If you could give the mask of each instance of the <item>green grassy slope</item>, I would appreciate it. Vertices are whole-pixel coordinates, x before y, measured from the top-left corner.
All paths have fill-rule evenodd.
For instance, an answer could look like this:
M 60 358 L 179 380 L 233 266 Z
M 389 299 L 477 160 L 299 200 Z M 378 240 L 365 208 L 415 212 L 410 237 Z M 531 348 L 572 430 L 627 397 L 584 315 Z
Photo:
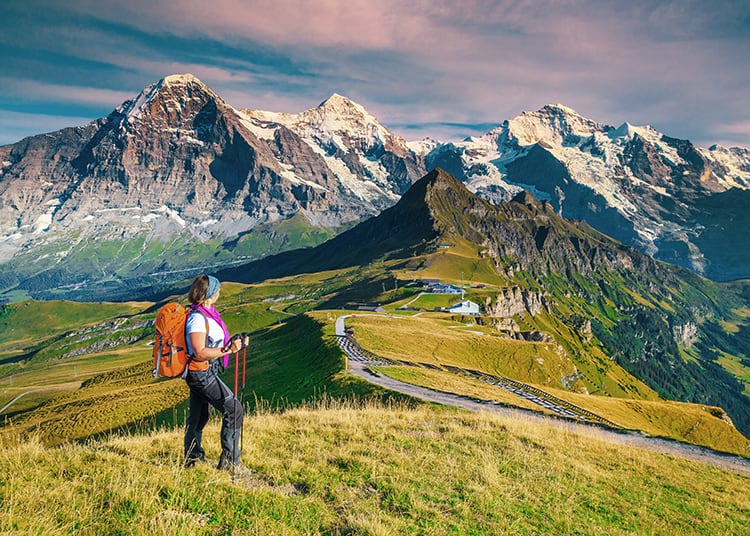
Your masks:
M 80 330 L 89 325 L 116 317 L 134 314 L 142 311 L 146 304 L 140 303 L 82 303 L 59 301 L 27 301 L 27 302 L 7 304 L 0 307 L 0 353 L 5 354 L 40 345 L 65 332 Z
M 17 310 L 25 312 L 25 317 L 13 312 L 14 325 L 32 324 L 53 310 L 66 319 L 41 345 L 23 329 L 18 329 L 19 341 L 8 340 L 9 355 L 20 353 L 30 357 L 23 362 L 4 365 L 0 383 L 0 407 L 22 396 L 1 414 L 0 434 L 9 435 L 36 433 L 49 445 L 84 438 L 118 429 L 167 423 L 177 424 L 185 419 L 187 390 L 182 380 L 152 379 L 151 343 L 154 329 L 147 324 L 155 316 L 154 304 L 130 305 L 110 309 L 67 302 L 19 305 Z M 393 397 L 378 388 L 344 374 L 344 361 L 325 313 L 294 315 L 283 310 L 298 301 L 318 303 L 323 291 L 311 287 L 326 285 L 325 275 L 317 277 L 301 277 L 260 286 L 224 284 L 220 308 L 231 332 L 252 331 L 252 343 L 247 355 L 246 385 L 242 397 L 248 405 L 284 406 L 324 396 Z M 223 380 L 233 387 L 236 361 L 233 355 Z M 101 321 L 83 328 L 75 322 L 84 320 Z M 127 312 L 127 317 L 111 316 Z
M 486 373 L 513 379 L 538 387 L 550 394 L 603 417 L 625 428 L 642 431 L 655 436 L 665 437 L 750 457 L 750 442 L 728 420 L 724 411 L 715 407 L 662 400 L 638 380 L 620 369 L 618 380 L 632 387 L 627 391 L 618 391 L 616 396 L 595 396 L 575 392 L 582 382 L 570 381 L 575 369 L 573 361 L 554 344 L 519 341 L 485 334 L 447 319 L 446 315 L 431 317 L 392 317 L 358 314 L 345 323 L 363 347 L 385 357 L 413 363 L 480 370 Z M 499 401 L 503 404 L 540 410 L 500 388 L 467 380 L 449 372 L 407 367 L 377 367 L 378 372 L 406 382 L 483 400 Z
M 16 301 L 32 298 L 50 300 L 71 298 L 78 300 L 127 300 L 134 291 L 142 292 L 163 288 L 172 288 L 176 277 L 187 276 L 207 268 L 213 271 L 291 249 L 315 246 L 334 236 L 340 230 L 313 226 L 300 215 L 272 224 L 259 225 L 241 236 L 225 242 L 217 239 L 197 242 L 193 233 L 185 231 L 164 240 L 146 231 L 123 239 L 119 233 L 92 237 L 66 237 L 61 241 L 52 241 L 31 251 L 18 253 L 12 262 L 0 263 L 0 298 Z M 65 252 L 64 262 L 59 262 L 61 250 Z
M 0 380 L 0 402 L 5 404 L 24 392 L 25 396 L 4 413 L 7 433 L 38 431 L 50 443 L 87 437 L 119 428 L 161 423 L 178 424 L 184 417 L 187 393 L 181 380 L 155 381 L 150 377 L 150 327 L 142 325 L 155 315 L 154 304 L 135 304 L 110 309 L 63 302 L 22 306 L 30 321 L 55 309 L 61 317 L 81 320 L 98 311 L 100 322 L 84 329 L 63 323 L 41 350 L 34 345 L 33 359 L 23 364 L 6 365 L 4 379 Z M 341 310 L 321 310 L 300 315 L 294 313 L 333 303 L 346 303 L 348 298 L 376 301 L 398 298 L 388 309 L 417 296 L 417 289 L 402 281 L 397 290 L 384 288 L 382 282 L 401 275 L 400 260 L 368 267 L 295 276 L 255 285 L 224 283 L 220 307 L 231 331 L 252 331 L 252 344 L 247 356 L 247 378 L 243 398 L 249 405 L 289 406 L 324 396 L 385 396 L 381 390 L 345 374 L 343 356 L 334 338 L 333 323 Z M 419 362 L 453 365 L 479 369 L 560 392 L 554 395 L 564 399 L 578 390 L 637 400 L 659 400 L 657 394 L 609 359 L 599 346 L 579 340 L 578 333 L 549 312 L 517 319 L 525 329 L 541 329 L 555 338 L 547 342 L 527 342 L 501 337 L 491 325 L 469 325 L 445 315 L 413 317 L 411 312 L 392 318 L 359 316 L 351 322 L 365 347 L 381 354 Z M 588 396 L 574 402 L 624 426 L 746 455 L 745 439 L 719 430 L 727 424 L 712 413 L 696 413 L 685 404 L 683 418 L 675 405 L 646 413 L 641 406 L 601 406 L 599 397 Z M 430 379 L 446 390 L 471 395 L 474 388 L 457 379 Z M 224 378 L 231 386 L 234 378 L 234 358 Z M 23 331 L 18 347 L 29 344 Z M 493 295 L 492 287 L 473 291 Z M 425 379 L 412 376 L 411 382 L 424 384 Z M 523 400 L 505 402 L 524 407 Z M 700 427 L 695 422 L 706 416 Z M 453 380 L 453 388 L 444 387 Z
M 575 363 L 588 392 L 642 398 L 649 390 L 662 397 L 725 408 L 738 428 L 750 436 L 750 401 L 747 369 L 750 357 L 750 321 L 738 312 L 750 307 L 750 293 L 740 286 L 711 282 L 680 268 L 661 263 L 600 233 L 584 223 L 564 220 L 547 204 L 526 193 L 507 203 L 493 205 L 471 194 L 462 183 L 442 170 L 435 170 L 412 186 L 395 206 L 312 250 L 298 250 L 224 272 L 229 279 L 248 282 L 323 270 L 357 271 L 365 268 L 371 272 L 368 280 L 360 278 L 356 288 L 340 289 L 318 306 L 336 308 L 362 302 L 378 305 L 399 301 L 403 306 L 415 295 L 404 288 L 404 281 L 433 276 L 456 283 L 462 281 L 485 284 L 485 292 L 471 291 L 470 296 L 491 308 L 502 298 L 491 292 L 504 289 L 513 293 L 533 293 L 541 308 L 532 315 L 517 311 L 506 322 L 522 333 L 541 333 L 552 338 Z M 376 265 L 382 270 L 380 275 L 372 273 Z M 725 330 L 730 325 L 737 327 L 735 333 Z M 401 279 L 397 295 L 394 281 Z M 492 317 L 484 322 L 501 323 Z

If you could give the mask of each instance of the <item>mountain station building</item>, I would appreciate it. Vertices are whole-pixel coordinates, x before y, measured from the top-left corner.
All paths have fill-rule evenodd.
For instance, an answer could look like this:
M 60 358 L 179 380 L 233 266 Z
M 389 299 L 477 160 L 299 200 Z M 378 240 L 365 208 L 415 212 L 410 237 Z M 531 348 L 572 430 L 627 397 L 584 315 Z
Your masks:
M 464 300 L 448 308 L 448 312 L 456 314 L 462 314 L 474 316 L 478 316 L 480 313 L 479 309 L 479 305 L 469 300 Z

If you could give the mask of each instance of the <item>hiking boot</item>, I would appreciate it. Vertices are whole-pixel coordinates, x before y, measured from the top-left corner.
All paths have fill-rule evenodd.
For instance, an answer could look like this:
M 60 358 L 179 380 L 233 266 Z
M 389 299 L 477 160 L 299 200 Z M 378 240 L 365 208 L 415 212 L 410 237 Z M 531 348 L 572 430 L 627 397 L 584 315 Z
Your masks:
M 184 468 L 191 468 L 195 466 L 198 462 L 202 463 L 206 463 L 205 458 L 201 457 L 191 457 L 185 459 L 183 465 Z

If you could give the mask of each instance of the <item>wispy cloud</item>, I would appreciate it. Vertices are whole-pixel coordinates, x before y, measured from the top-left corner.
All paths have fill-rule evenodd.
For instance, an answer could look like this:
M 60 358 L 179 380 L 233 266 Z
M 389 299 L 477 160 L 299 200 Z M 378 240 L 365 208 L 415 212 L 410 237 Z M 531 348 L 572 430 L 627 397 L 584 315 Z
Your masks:
M 701 145 L 707 146 L 711 144 L 716 144 L 728 147 L 740 145 L 750 147 L 748 133 L 750 133 L 750 119 L 736 121 L 729 121 L 712 125 L 709 129 L 708 137 L 699 141 Z
M 50 85 L 48 98 L 53 99 L 56 88 L 77 86 L 97 88 L 90 102 L 101 102 L 111 95 L 110 108 L 167 73 L 192 72 L 235 106 L 299 112 L 338 91 L 360 102 L 387 124 L 498 123 L 525 110 L 560 101 L 601 122 L 648 122 L 672 135 L 702 139 L 714 134 L 722 139 L 721 126 L 732 116 L 741 124 L 750 119 L 750 69 L 746 69 L 750 43 L 750 4 L 717 0 L 708 9 L 705 3 L 692 0 L 639 0 L 617 3 L 594 0 L 544 0 L 540 1 L 444 0 L 307 0 L 214 0 L 132 0 L 126 3 L 103 0 L 72 0 L 63 4 L 49 0 L 27 0 L 28 7 L 13 6 L 5 23 L 0 22 L 0 45 L 7 51 L 6 74 Z M 750 144 L 750 132 L 745 132 L 744 144 Z M 0 107 L 14 109 L 7 99 Z
M 120 90 L 43 82 L 33 80 L 15 79 L 0 76 L 0 84 L 3 88 L 2 92 L 14 92 L 26 100 L 48 100 L 53 99 L 62 104 L 72 104 L 92 106 L 109 106 L 113 103 L 119 103 L 134 97 L 132 91 L 124 91 Z

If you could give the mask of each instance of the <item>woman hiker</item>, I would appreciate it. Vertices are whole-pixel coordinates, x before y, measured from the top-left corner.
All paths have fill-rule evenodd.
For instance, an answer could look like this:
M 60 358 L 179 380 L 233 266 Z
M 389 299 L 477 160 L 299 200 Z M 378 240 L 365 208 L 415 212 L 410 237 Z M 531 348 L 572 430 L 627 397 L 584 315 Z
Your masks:
M 201 274 L 193 280 L 188 296 L 192 310 L 188 318 L 185 331 L 189 353 L 192 357 L 185 380 L 190 390 L 189 409 L 184 439 L 185 467 L 192 467 L 198 460 L 203 461 L 206 456 L 201 444 L 203 429 L 209 418 L 210 405 L 222 413 L 222 423 L 220 435 L 222 450 L 217 469 L 231 471 L 234 477 L 249 476 L 250 472 L 240 464 L 240 451 L 238 443 L 243 422 L 243 408 L 239 400 L 218 376 L 228 364 L 228 354 L 238 352 L 245 341 L 230 337 L 226 326 L 214 305 L 220 294 L 220 281 L 213 276 Z

